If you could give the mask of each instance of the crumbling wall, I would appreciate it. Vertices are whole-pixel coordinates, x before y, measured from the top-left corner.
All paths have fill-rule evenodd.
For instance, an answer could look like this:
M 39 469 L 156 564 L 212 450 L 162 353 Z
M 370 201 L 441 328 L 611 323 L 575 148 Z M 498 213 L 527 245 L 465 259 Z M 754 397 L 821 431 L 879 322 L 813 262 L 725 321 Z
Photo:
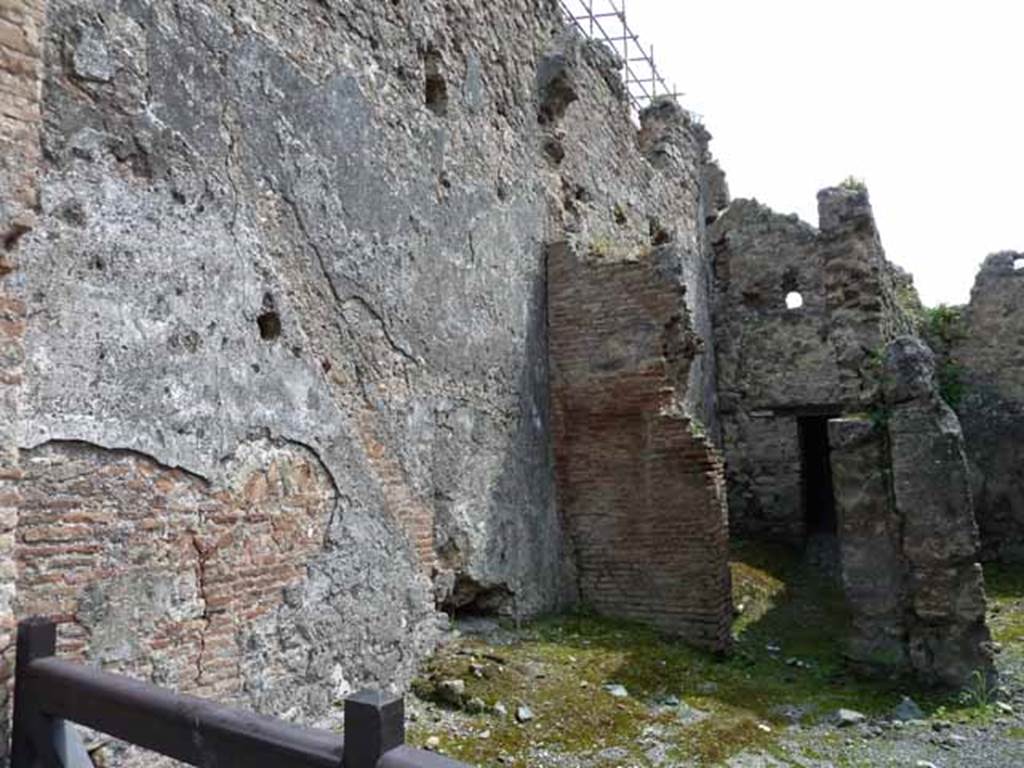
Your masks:
M 984 556 L 988 559 L 1024 560 L 1024 260 L 1024 255 L 1012 251 L 990 255 L 981 268 L 972 291 L 971 300 L 953 331 L 943 364 L 963 429 L 972 473 L 972 487 Z
M 598 110 L 627 109 L 621 91 L 582 86 L 588 71 L 578 63 L 596 55 L 608 79 L 614 78 L 614 61 L 604 61 L 591 43 L 579 48 L 570 38 L 564 39 L 541 63 L 541 107 L 549 158 L 560 174 L 563 196 L 553 221 L 547 276 L 554 441 L 559 503 L 574 551 L 581 599 L 603 613 L 642 620 L 709 647 L 722 648 L 729 642 L 730 604 L 726 518 L 720 458 L 711 441 L 718 428 L 710 308 L 710 274 L 704 248 L 704 225 L 708 210 L 703 181 L 709 162 L 708 133 L 672 100 L 657 101 L 642 113 L 638 141 L 607 131 L 592 132 L 584 145 L 570 141 L 589 130 L 581 121 Z M 620 181 L 642 177 L 647 194 L 641 199 Z M 615 185 L 600 178 L 603 168 L 611 169 Z
M 910 322 L 897 303 L 897 273 L 885 259 L 865 189 L 838 186 L 820 191 L 818 230 L 792 216 L 781 216 L 755 201 L 736 200 L 713 222 L 708 233 L 714 255 L 715 287 L 714 318 L 719 398 L 728 474 L 731 527 L 738 534 L 800 542 L 805 534 L 798 421 L 801 416 L 832 416 L 869 409 L 879 401 L 880 354 L 886 341 L 910 330 Z M 788 308 L 788 295 L 799 294 L 801 305 Z
M 902 337 L 887 345 L 882 382 L 887 409 L 885 427 L 866 419 L 843 419 L 830 422 L 833 469 L 836 481 L 843 584 L 855 619 L 848 652 L 857 663 L 888 671 L 913 670 L 924 682 L 958 687 L 971 683 L 978 672 L 988 679 L 993 675 L 993 649 L 985 618 L 985 599 L 978 532 L 973 510 L 963 438 L 956 415 L 938 394 L 933 353 L 914 337 Z
M 718 370 L 718 389 L 729 483 L 730 526 L 734 533 L 800 541 L 804 528 L 800 478 L 800 453 L 795 406 L 835 406 L 839 388 L 838 373 L 828 339 L 828 326 L 824 266 L 817 252 L 817 231 L 795 218 L 777 215 L 755 201 L 737 200 L 712 224 L 709 236 L 713 246 L 716 287 L 715 310 L 715 348 Z M 787 309 L 786 297 L 789 292 L 798 292 L 804 301 L 800 309 Z
M 227 469 L 224 487 L 214 487 L 201 478 L 133 452 L 104 450 L 88 444 L 55 442 L 24 453 L 23 510 L 17 532 L 18 613 L 51 616 L 60 622 L 59 651 L 124 671 L 142 673 L 163 685 L 219 698 L 239 698 L 244 686 L 251 698 L 282 695 L 276 680 L 290 672 L 299 684 L 289 686 L 290 705 L 304 705 L 303 697 L 339 697 L 347 684 L 338 646 L 324 642 L 330 633 L 352 634 L 354 627 L 331 610 L 330 602 L 313 601 L 326 536 L 336 537 L 336 492 L 322 466 L 304 447 L 255 442 L 241 447 Z M 386 685 L 400 644 L 397 635 L 381 653 L 380 666 L 366 676 Z M 304 625 L 294 639 L 282 645 L 272 632 L 273 620 Z M 243 665 L 256 663 L 263 668 L 249 680 Z M 310 685 L 317 680 L 332 680 L 333 687 Z
M 24 375 L 24 337 L 26 326 L 26 306 L 19 245 L 23 235 L 35 224 L 38 205 L 38 171 L 41 152 L 39 137 L 41 90 L 41 35 L 46 11 L 42 0 L 6 0 L 0 3 L 0 656 L 0 760 L 8 753 L 8 723 L 14 651 L 15 537 L 18 510 L 22 503 L 19 482 L 22 477 L 16 430 Z

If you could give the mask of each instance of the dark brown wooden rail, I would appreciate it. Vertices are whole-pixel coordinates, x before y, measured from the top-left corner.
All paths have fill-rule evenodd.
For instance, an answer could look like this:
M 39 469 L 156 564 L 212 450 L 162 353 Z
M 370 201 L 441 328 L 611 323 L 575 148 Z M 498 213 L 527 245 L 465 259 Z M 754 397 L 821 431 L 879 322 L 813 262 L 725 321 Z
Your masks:
M 11 759 L 11 768 L 91 768 L 92 762 L 71 723 L 84 725 L 124 741 L 202 768 L 470 768 L 461 763 L 404 745 L 404 706 L 401 697 L 365 690 L 345 700 L 345 735 L 293 725 L 278 719 L 256 715 L 57 658 L 55 654 L 56 627 L 50 620 L 35 618 L 19 623 L 15 677 L 15 704 Z

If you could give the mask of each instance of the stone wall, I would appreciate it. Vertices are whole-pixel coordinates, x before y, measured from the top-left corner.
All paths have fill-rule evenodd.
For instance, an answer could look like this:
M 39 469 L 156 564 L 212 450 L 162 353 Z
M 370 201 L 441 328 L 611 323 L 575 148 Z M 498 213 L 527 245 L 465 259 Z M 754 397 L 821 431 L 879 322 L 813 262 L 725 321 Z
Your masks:
M 22 237 L 35 225 L 38 206 L 38 173 L 40 157 L 41 41 L 45 12 L 43 0 L 0 0 L 0 656 L 0 760 L 6 755 L 9 742 L 7 730 L 14 649 L 15 537 L 18 510 L 22 503 L 20 488 L 21 474 L 16 425 L 20 407 L 24 370 L 24 337 L 26 326 L 26 308 L 20 249 Z
M 952 330 L 943 365 L 958 397 L 956 408 L 962 424 L 972 471 L 972 487 L 985 558 L 1021 561 L 1024 557 L 1024 260 L 1024 254 L 1004 252 L 988 256 L 978 275 L 971 296 L 971 301 Z
M 841 551 L 840 576 L 853 623 L 846 647 L 848 655 L 856 663 L 874 671 L 903 672 L 909 668 L 906 624 L 907 602 L 901 521 L 894 503 L 887 429 L 868 418 L 845 417 L 829 421 L 829 434 L 837 513 L 837 530 Z
M 884 256 L 865 190 L 838 186 L 819 192 L 819 226 L 818 230 L 792 216 L 781 216 L 755 201 L 735 200 L 710 226 L 709 237 L 713 248 L 716 292 L 714 316 L 719 399 L 728 472 L 731 528 L 738 534 L 800 542 L 805 534 L 798 420 L 802 415 L 823 417 L 870 409 L 879 399 L 880 353 L 886 341 L 908 331 L 911 324 L 897 304 L 897 274 Z M 787 295 L 800 294 L 801 306 L 787 307 Z
M 33 318 L 3 326 L 25 337 L 21 413 L 3 423 L 6 446 L 21 448 L 26 474 L 8 468 L 4 500 L 25 496 L 8 551 L 17 557 L 16 610 L 58 614 L 62 648 L 90 661 L 278 714 L 316 718 L 335 697 L 360 684 L 401 687 L 437 637 L 440 610 L 529 615 L 571 604 L 577 597 L 575 566 L 557 509 L 549 392 L 545 247 L 563 241 L 579 252 L 631 253 L 656 246 L 675 254 L 672 299 L 682 306 L 698 354 L 679 354 L 678 416 L 649 417 L 662 425 L 648 438 L 652 470 L 683 476 L 696 535 L 676 538 L 696 583 L 672 582 L 674 622 L 708 645 L 721 644 L 728 597 L 720 464 L 697 428 L 717 432 L 707 259 L 702 248 L 709 136 L 673 106 L 658 105 L 637 135 L 612 55 L 566 31 L 555 2 L 317 2 L 50 0 L 45 35 L 32 50 L 43 53 L 42 154 L 26 164 L 40 180 L 31 231 L 19 227 L 19 300 L 3 304 L 5 313 Z M 684 588 L 709 593 L 707 603 L 682 609 Z
M 900 337 L 886 347 L 883 382 L 888 410 L 884 430 L 867 419 L 843 419 L 830 422 L 833 469 L 836 481 L 843 584 L 855 619 L 848 652 L 857 663 L 890 673 L 911 669 L 923 682 L 957 688 L 972 683 L 977 672 L 989 680 L 993 675 L 993 649 L 985 618 L 985 599 L 978 532 L 973 510 L 963 438 L 956 415 L 938 394 L 933 353 L 914 337 Z
M 555 407 L 555 441 L 560 501 L 576 553 L 582 600 L 600 613 L 644 621 L 707 647 L 721 650 L 729 644 L 732 613 L 728 564 L 728 531 L 722 462 L 713 445 L 682 407 L 681 391 L 698 348 L 679 278 L 679 253 L 670 246 L 660 246 L 634 261 L 609 261 L 580 257 L 564 245 L 551 248 L 548 262 L 553 402 Z

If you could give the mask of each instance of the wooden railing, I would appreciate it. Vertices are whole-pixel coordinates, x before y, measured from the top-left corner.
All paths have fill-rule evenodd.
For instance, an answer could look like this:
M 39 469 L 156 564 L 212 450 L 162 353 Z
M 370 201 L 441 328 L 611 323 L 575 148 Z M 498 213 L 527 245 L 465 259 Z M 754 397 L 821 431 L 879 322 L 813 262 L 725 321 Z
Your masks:
M 81 724 L 121 740 L 202 768 L 470 768 L 433 753 L 414 749 L 404 745 L 404 704 L 400 697 L 365 690 L 345 700 L 344 736 L 241 711 L 55 657 L 56 627 L 52 621 L 36 618 L 21 622 L 18 628 L 11 768 L 92 768 L 93 764 L 73 723 Z

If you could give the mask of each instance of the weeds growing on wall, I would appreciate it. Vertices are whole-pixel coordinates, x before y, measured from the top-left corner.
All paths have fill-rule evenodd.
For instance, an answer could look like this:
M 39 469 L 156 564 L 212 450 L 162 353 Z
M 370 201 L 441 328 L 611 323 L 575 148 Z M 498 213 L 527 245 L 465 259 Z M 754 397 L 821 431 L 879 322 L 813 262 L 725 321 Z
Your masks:
M 918 295 L 912 284 L 898 285 L 895 290 L 895 301 L 897 306 L 909 319 L 916 331 L 920 334 L 927 320 L 928 312 L 922 304 Z
M 841 188 L 849 190 L 862 192 L 868 190 L 864 180 L 852 175 L 845 178 L 839 185 Z
M 966 393 L 966 385 L 964 379 L 964 368 L 951 361 L 945 361 L 938 366 L 937 374 L 939 393 L 949 406 L 956 410 L 962 402 Z
M 964 334 L 963 313 L 962 308 L 942 304 L 933 308 L 927 308 L 924 312 L 924 326 L 922 330 L 929 341 L 938 341 L 946 350 L 954 342 L 962 338 Z

